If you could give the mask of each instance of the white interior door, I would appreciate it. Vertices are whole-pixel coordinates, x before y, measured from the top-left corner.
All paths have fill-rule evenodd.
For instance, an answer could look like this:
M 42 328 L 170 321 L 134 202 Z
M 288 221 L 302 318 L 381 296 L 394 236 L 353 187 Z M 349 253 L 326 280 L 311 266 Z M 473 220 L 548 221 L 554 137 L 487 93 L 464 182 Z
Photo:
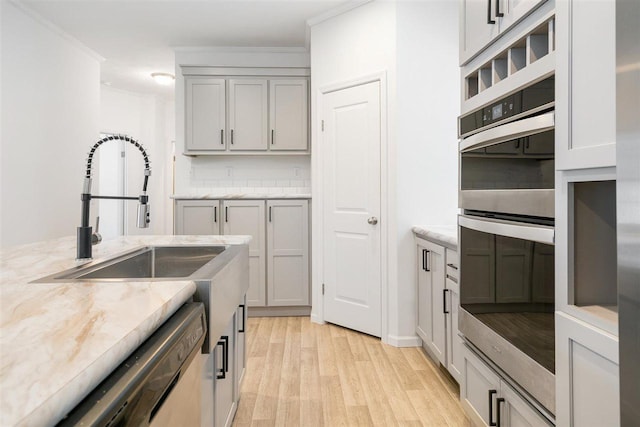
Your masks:
M 325 94 L 322 98 L 324 128 L 322 142 L 323 179 L 322 188 L 324 196 L 323 217 L 323 235 L 324 320 L 376 336 L 381 336 L 381 240 L 379 219 L 380 215 L 381 170 L 380 157 L 381 142 L 380 83 L 376 81 Z

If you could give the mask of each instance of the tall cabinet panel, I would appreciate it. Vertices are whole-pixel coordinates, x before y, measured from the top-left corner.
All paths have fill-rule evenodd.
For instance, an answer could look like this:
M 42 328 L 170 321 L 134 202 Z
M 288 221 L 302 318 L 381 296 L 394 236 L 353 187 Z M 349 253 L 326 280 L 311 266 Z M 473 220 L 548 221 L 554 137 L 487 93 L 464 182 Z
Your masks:
M 177 202 L 175 226 L 175 233 L 179 235 L 220 235 L 220 208 L 218 200 L 182 200 Z
M 185 151 L 225 151 L 226 96 L 224 79 L 191 77 L 186 79 L 186 121 L 185 126 L 186 132 Z
M 308 92 L 306 79 L 282 79 L 280 80 L 270 80 L 269 84 L 270 98 L 269 106 L 270 122 L 270 150 L 306 150 L 308 146 Z
M 261 200 L 224 200 L 222 204 L 224 213 L 223 234 L 228 235 L 251 235 L 252 239 L 249 246 L 250 284 L 247 294 L 247 305 L 252 306 L 266 306 L 265 283 L 266 272 L 265 241 L 266 236 L 265 229 L 265 202 Z
M 563 1 L 557 3 L 557 31 L 558 51 L 563 53 L 557 62 L 556 141 L 556 167 L 560 170 L 615 166 L 616 162 L 616 77 L 615 0 L 603 0 L 599 1 Z M 607 31 L 594 31 L 594 28 L 603 28 Z
M 267 150 L 267 79 L 229 79 L 229 147 L 230 151 L 253 150 Z
M 296 306 L 309 305 L 309 249 L 308 202 L 304 200 L 268 200 L 267 205 L 267 300 L 269 306 Z

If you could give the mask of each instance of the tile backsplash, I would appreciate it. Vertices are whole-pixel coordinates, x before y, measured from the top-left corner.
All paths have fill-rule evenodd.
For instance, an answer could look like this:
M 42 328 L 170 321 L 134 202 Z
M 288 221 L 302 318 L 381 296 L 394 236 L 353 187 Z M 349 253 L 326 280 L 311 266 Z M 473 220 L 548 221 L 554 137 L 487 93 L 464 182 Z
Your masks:
M 308 156 L 268 156 L 209 157 L 201 156 L 187 159 L 190 163 L 188 179 L 177 179 L 176 194 L 187 193 L 236 193 L 264 193 L 268 194 L 279 193 L 291 194 L 298 193 L 310 193 L 310 160 Z

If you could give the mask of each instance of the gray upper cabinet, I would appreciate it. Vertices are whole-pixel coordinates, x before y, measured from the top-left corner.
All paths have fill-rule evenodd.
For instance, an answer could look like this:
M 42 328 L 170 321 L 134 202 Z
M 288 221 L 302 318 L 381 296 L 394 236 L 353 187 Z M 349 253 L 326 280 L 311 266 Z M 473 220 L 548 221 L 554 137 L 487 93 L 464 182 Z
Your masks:
M 229 79 L 229 151 L 266 150 L 268 145 L 267 124 L 267 102 L 268 85 L 266 79 Z
M 270 150 L 307 150 L 308 146 L 308 92 L 306 79 L 282 79 L 269 81 L 270 100 L 269 104 L 270 122 Z
M 226 98 L 226 88 L 224 79 L 191 77 L 186 79 L 186 133 L 185 152 L 195 151 L 210 152 L 225 150 Z
M 247 74 L 231 77 L 208 77 L 196 75 L 185 75 L 185 145 L 184 154 L 191 155 L 294 154 L 309 153 L 309 130 L 308 117 L 309 111 L 308 76 L 286 77 L 251 76 Z
M 460 54 L 461 65 L 489 44 L 491 40 L 499 35 L 499 26 L 495 18 L 495 11 L 490 9 L 490 3 L 497 0 L 462 0 L 460 6 L 461 21 Z
M 461 66 L 466 63 L 484 49 L 495 39 L 532 12 L 547 0 L 462 0 L 460 12 L 461 16 L 460 59 Z

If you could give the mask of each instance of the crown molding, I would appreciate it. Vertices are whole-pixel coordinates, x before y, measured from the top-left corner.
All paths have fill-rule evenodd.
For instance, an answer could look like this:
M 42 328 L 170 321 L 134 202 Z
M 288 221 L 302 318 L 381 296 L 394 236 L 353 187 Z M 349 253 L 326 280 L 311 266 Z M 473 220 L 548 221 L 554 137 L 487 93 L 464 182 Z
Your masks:
M 44 27 L 62 38 L 70 44 L 90 57 L 101 63 L 105 61 L 105 58 L 71 35 L 41 15 L 23 2 L 16 0 L 8 0 L 8 2 Z

